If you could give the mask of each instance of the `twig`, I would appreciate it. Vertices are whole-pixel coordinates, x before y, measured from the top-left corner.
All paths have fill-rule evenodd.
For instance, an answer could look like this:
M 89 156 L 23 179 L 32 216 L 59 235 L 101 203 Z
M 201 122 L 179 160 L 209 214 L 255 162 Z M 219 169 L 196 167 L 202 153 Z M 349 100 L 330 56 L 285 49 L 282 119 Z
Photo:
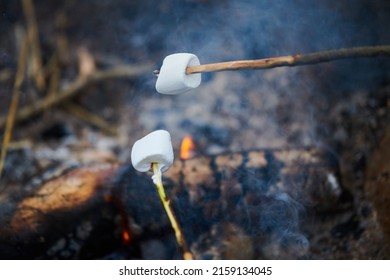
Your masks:
M 65 14 L 66 13 L 61 13 L 56 17 L 56 21 L 55 24 L 57 32 L 56 33 L 56 53 L 57 53 L 60 64 L 60 65 L 64 65 L 68 64 L 70 59 L 68 38 L 67 38 L 65 30 L 67 25 L 67 18 Z
M 61 71 L 57 52 L 55 52 L 53 56 L 51 58 L 48 64 L 49 64 L 50 68 L 49 85 L 47 91 L 47 95 L 54 95 L 58 93 L 59 86 L 60 82 Z
M 8 145 L 8 151 L 13 150 L 18 150 L 30 148 L 32 147 L 32 143 L 29 139 L 19 140 L 21 141 L 10 142 Z
M 68 46 L 67 39 L 63 30 L 66 20 L 66 19 L 63 15 L 59 15 L 56 20 L 56 26 L 59 31 L 56 40 L 56 50 L 49 62 L 48 72 L 46 73 L 50 75 L 49 85 L 47 95 L 54 95 L 58 94 L 61 72 L 61 63 L 67 62 L 68 56 Z M 63 108 L 73 115 L 80 119 L 97 127 L 105 133 L 109 135 L 116 135 L 117 132 L 116 127 L 106 121 L 102 118 L 70 100 L 66 100 L 63 105 Z M 79 72 L 80 77 L 85 79 L 91 72 L 85 73 Z M 89 53 L 83 53 L 88 59 L 94 59 L 89 57 Z M 89 69 L 93 72 L 96 68 L 87 68 Z M 86 52 L 88 50 L 83 50 Z
M 28 119 L 34 115 L 40 113 L 46 109 L 56 106 L 69 99 L 73 97 L 89 85 L 93 83 L 100 82 L 111 79 L 126 78 L 133 78 L 145 73 L 150 70 L 152 66 L 147 64 L 145 64 L 138 66 L 120 66 L 104 71 L 97 71 L 93 73 L 87 78 L 79 78 L 72 82 L 67 88 L 60 91 L 56 94 L 49 95 L 42 99 L 35 101 L 32 105 L 27 105 L 18 111 L 17 115 L 15 117 L 15 122 L 20 122 Z M 4 126 L 6 120 L 0 117 L 0 129 Z
M 81 106 L 71 101 L 67 101 L 66 103 L 65 101 L 64 107 L 67 111 L 78 118 L 83 120 L 97 127 L 107 134 L 110 135 L 116 135 L 117 133 L 117 129 L 111 124 L 97 115 L 90 112 Z
M 53 72 L 60 72 L 55 74 L 56 76 L 62 72 L 60 71 L 65 65 L 69 64 L 69 51 L 68 40 L 64 31 L 64 28 L 66 20 L 65 16 L 61 13 L 56 19 L 56 47 L 54 52 L 46 64 L 42 69 L 42 74 L 45 79 L 50 79 L 49 84 L 49 88 L 47 94 L 53 93 L 52 79 L 57 79 L 53 76 Z M 58 89 L 55 90 L 58 91 Z
M 42 72 L 42 58 L 39 37 L 38 28 L 33 1 L 31 0 L 22 0 L 23 8 L 27 23 L 27 31 L 28 39 L 30 44 L 31 52 L 31 61 L 32 73 L 31 73 L 35 80 L 38 89 L 43 90 L 45 86 L 44 76 Z
M 23 82 L 26 66 L 28 43 L 27 37 L 25 36 L 22 43 L 19 55 L 17 69 L 12 94 L 12 98 L 7 117 L 4 121 L 2 122 L 6 124 L 6 128 L 4 134 L 1 150 L 0 157 L 0 177 L 1 179 L 3 169 L 5 164 L 8 146 L 11 140 L 12 132 L 15 120 L 16 113 L 19 103 L 21 93 L 20 88 Z
M 161 201 L 163 205 L 175 234 L 176 239 L 179 246 L 183 252 L 183 259 L 188 260 L 192 260 L 193 258 L 192 254 L 189 250 L 184 238 L 183 232 L 181 228 L 173 211 L 170 200 L 166 195 L 162 182 L 161 177 L 161 172 L 158 167 L 158 163 L 152 163 L 152 167 L 156 180 L 154 180 Z
M 244 60 L 216 63 L 187 67 L 186 74 L 192 74 L 206 72 L 212 72 L 234 70 L 261 69 L 266 69 L 284 66 L 291 66 L 315 64 L 325 62 L 342 59 L 358 57 L 370 57 L 383 55 L 388 57 L 390 54 L 390 45 L 384 45 L 380 46 L 374 46 L 350 48 L 345 48 L 333 50 L 323 51 L 305 54 L 300 54 L 254 60 Z

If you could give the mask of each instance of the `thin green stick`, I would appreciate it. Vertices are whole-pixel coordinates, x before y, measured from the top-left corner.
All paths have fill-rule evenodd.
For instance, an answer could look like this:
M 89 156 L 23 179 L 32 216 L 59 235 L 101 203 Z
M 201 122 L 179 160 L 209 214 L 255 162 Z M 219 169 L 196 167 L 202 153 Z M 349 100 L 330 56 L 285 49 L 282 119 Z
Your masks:
M 177 242 L 179 246 L 183 252 L 183 259 L 188 260 L 192 260 L 193 258 L 192 254 L 189 250 L 185 241 L 183 233 L 175 215 L 171 206 L 171 203 L 169 199 L 166 195 L 164 187 L 162 183 L 162 178 L 160 169 L 158 167 L 158 163 L 152 163 L 152 167 L 155 177 L 154 182 L 157 188 L 158 194 L 167 214 L 172 227 L 174 231 Z

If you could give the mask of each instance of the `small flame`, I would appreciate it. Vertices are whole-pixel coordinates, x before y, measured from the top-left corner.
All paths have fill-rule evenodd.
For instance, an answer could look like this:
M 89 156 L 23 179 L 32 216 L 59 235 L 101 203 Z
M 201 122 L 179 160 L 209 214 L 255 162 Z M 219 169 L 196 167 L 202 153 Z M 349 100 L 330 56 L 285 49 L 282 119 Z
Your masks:
M 187 135 L 187 136 L 183 138 L 181 145 L 180 151 L 180 155 L 181 159 L 188 159 L 192 157 L 195 147 L 195 145 L 191 136 L 189 135 Z
M 127 245 L 128 244 L 129 244 L 131 238 L 129 237 L 131 237 L 129 232 L 128 231 L 124 229 L 122 232 L 123 243 Z

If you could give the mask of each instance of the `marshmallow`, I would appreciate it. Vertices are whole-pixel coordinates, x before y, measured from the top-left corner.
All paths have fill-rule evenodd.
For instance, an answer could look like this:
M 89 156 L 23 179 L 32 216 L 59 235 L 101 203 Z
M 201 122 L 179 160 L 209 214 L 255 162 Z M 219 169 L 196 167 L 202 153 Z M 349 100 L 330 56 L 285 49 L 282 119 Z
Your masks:
M 158 168 L 163 172 L 167 171 L 172 164 L 174 157 L 173 150 L 171 142 L 171 138 L 169 132 L 164 130 L 157 130 L 145 136 L 134 143 L 131 153 L 131 160 L 133 165 L 136 170 L 142 172 L 146 172 L 150 170 L 152 163 L 158 163 Z
M 159 93 L 166 94 L 174 95 L 183 93 L 192 89 L 196 88 L 200 85 L 201 81 L 201 74 L 199 73 L 187 75 L 186 72 L 186 68 L 189 66 L 195 66 L 200 65 L 199 59 L 196 55 L 188 53 L 178 53 L 167 56 L 164 60 L 162 66 L 159 72 L 158 78 L 156 84 L 156 89 Z

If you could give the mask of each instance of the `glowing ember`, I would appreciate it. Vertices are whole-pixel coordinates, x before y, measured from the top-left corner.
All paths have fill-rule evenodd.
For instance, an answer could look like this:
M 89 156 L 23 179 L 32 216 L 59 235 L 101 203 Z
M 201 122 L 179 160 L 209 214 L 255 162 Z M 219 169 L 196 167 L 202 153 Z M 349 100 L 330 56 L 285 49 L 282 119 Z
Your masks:
M 113 199 L 111 195 L 106 193 L 105 194 L 104 192 L 103 197 L 106 203 L 107 202 L 108 203 L 112 202 Z
M 195 145 L 190 135 L 187 135 L 187 136 L 183 138 L 181 145 L 180 151 L 180 155 L 181 159 L 188 159 L 192 157 L 195 147 Z
M 122 233 L 123 243 L 125 244 L 129 244 L 130 240 L 130 234 L 127 230 L 123 230 Z

